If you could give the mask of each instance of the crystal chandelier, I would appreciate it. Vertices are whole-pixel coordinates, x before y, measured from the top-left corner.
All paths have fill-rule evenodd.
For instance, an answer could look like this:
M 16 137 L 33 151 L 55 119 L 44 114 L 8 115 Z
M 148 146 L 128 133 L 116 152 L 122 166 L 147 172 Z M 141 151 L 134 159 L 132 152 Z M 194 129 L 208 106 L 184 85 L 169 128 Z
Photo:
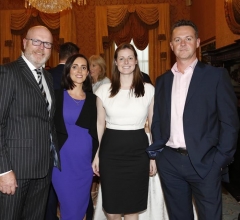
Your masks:
M 66 9 L 72 9 L 72 2 L 76 3 L 79 5 L 86 5 L 86 0 L 25 0 L 25 8 L 27 8 L 30 6 L 34 7 L 40 11 L 46 13 L 56 13 Z

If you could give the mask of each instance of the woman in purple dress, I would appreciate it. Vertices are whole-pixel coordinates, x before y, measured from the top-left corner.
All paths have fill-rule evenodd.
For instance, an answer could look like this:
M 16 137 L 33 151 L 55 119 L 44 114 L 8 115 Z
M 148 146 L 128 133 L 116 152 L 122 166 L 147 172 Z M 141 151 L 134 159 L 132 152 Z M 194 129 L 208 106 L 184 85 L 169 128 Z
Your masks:
M 52 177 L 52 182 L 60 203 L 60 210 L 61 220 L 79 220 L 84 218 L 87 208 L 90 196 L 90 191 L 93 175 L 93 171 L 91 166 L 91 162 L 98 146 L 98 140 L 96 126 L 96 119 L 97 115 L 96 106 L 96 97 L 91 91 L 91 82 L 89 74 L 89 64 L 87 58 L 80 54 L 75 54 L 66 60 L 62 81 L 62 85 L 63 89 L 56 91 L 56 102 L 55 125 L 58 137 L 58 142 L 60 149 L 61 171 L 54 167 Z

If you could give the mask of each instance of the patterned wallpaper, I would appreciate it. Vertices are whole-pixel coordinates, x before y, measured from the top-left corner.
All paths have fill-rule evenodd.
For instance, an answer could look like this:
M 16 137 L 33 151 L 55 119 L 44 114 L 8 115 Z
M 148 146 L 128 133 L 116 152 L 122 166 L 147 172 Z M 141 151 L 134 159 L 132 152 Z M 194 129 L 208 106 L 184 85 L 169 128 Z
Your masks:
M 87 6 L 79 6 L 75 4 L 73 6 L 74 14 L 75 14 L 77 29 L 76 27 L 77 39 L 77 43 L 80 48 L 80 52 L 84 54 L 88 57 L 95 53 L 95 34 L 96 36 L 95 29 L 95 6 L 111 5 L 136 4 L 152 4 L 165 3 L 169 2 L 170 6 L 170 18 L 171 24 L 177 20 L 184 18 L 186 19 L 190 19 L 190 7 L 186 6 L 186 0 L 87 0 Z M 9 0 L 5 1 L 1 1 L 0 10 L 19 9 L 23 9 L 25 0 Z

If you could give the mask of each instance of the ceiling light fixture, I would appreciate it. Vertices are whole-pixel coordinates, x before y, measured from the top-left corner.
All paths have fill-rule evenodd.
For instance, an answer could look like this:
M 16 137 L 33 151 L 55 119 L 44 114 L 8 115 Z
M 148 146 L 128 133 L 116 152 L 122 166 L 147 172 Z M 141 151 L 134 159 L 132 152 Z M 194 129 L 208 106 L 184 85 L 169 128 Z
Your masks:
M 42 12 L 47 13 L 57 13 L 62 11 L 66 9 L 72 9 L 72 3 L 75 3 L 79 5 L 86 5 L 86 0 L 25 0 L 25 8 L 27 8 L 31 6 L 37 9 Z

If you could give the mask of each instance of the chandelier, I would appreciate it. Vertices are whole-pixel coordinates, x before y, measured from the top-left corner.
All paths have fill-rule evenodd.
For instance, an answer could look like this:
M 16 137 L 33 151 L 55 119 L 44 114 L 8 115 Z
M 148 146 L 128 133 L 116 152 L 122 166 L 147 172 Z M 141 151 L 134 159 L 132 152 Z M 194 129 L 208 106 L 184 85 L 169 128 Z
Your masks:
M 60 12 L 66 9 L 72 9 L 72 2 L 76 3 L 79 5 L 86 5 L 86 0 L 25 0 L 25 8 L 27 8 L 30 6 L 34 7 L 40 11 L 46 13 L 55 13 Z

